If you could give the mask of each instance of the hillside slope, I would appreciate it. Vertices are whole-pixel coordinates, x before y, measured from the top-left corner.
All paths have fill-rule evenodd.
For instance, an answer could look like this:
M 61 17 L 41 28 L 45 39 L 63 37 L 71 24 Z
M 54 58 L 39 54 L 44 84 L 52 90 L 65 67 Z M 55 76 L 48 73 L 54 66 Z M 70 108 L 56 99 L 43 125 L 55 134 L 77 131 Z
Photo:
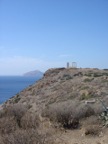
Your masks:
M 3 111 L 9 109 L 9 107 L 15 106 L 18 107 L 18 105 L 26 107 L 25 113 L 21 117 L 20 115 L 21 128 L 24 128 L 24 123 L 22 122 L 27 114 L 34 115 L 38 116 L 39 121 L 39 125 L 38 130 L 43 134 L 44 132 L 47 143 L 52 144 L 52 143 L 57 144 L 63 143 L 68 144 L 72 143 L 73 144 L 107 144 L 108 140 L 107 136 L 108 132 L 107 128 L 103 127 L 103 121 L 99 119 L 99 116 L 103 110 L 102 103 L 98 100 L 100 99 L 104 102 L 107 107 L 108 105 L 108 70 L 90 69 L 71 69 L 59 68 L 57 69 L 50 69 L 44 74 L 43 78 L 33 85 L 22 91 L 14 97 L 10 99 L 2 105 Z M 16 133 L 16 129 L 11 133 Z M 48 136 L 46 136 L 46 131 L 47 133 Z M 26 121 L 27 119 L 29 117 L 26 117 Z M 26 123 L 26 128 L 28 128 Z M 15 109 L 14 112 L 15 114 Z M 46 142 L 42 143 L 43 144 Z
M 44 77 L 33 85 L 22 91 L 14 97 L 6 102 L 6 104 L 13 103 L 23 103 L 24 100 L 27 104 L 31 105 L 31 111 L 33 103 L 40 111 L 42 106 L 42 108 L 45 108 L 46 105 L 49 105 L 54 103 L 58 103 L 63 101 L 72 100 L 77 100 L 81 102 L 82 103 L 89 99 L 95 99 L 97 102 L 97 98 L 102 98 L 105 102 L 107 105 L 107 101 L 106 101 L 108 94 L 108 90 L 107 92 L 108 86 L 108 72 L 103 70 L 93 69 L 67 69 L 63 68 L 59 69 L 51 69 L 47 71 L 44 75 Z M 41 102 L 41 106 L 40 104 Z

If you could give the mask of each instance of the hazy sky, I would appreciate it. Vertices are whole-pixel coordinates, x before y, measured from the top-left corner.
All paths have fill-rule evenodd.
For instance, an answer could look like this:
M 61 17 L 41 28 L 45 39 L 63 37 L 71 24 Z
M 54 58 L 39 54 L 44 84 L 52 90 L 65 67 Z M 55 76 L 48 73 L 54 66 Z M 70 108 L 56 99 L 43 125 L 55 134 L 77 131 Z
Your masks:
M 62 67 L 66 65 L 66 62 L 71 62 L 75 61 L 78 63 L 78 67 L 87 67 L 108 68 L 108 0 L 0 0 L 0 75 L 17 75 L 25 73 L 25 72 L 38 69 L 39 70 L 44 71 L 52 67 Z

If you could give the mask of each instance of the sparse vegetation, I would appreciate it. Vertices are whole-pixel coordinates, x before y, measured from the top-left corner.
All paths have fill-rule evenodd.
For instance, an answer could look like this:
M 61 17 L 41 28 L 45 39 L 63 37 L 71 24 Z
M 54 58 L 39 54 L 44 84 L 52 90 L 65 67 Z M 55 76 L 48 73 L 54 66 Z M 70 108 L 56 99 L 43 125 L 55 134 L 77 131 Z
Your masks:
M 99 73 L 93 73 L 93 76 L 96 77 L 100 77 L 104 75 L 105 74 Z
M 32 114 L 29 112 L 28 112 L 22 117 L 21 122 L 21 128 L 26 129 L 31 129 L 29 128 L 33 129 L 37 129 L 39 126 L 40 121 L 38 116 L 36 114 Z
M 19 102 L 21 98 L 20 97 L 16 97 L 14 101 L 16 103 L 18 103 Z
M 81 87 L 81 90 L 84 90 L 89 89 L 89 86 L 85 86 Z
M 72 76 L 68 75 L 69 74 L 64 74 L 63 77 L 63 79 L 67 80 L 72 79 Z
M 93 77 L 93 73 L 86 73 L 85 76 L 92 77 Z
M 81 119 L 92 116 L 93 115 L 95 115 L 95 112 L 93 108 L 89 106 L 83 105 L 76 102 L 77 103 L 73 103 L 71 100 L 71 102 L 67 102 L 59 103 L 58 105 L 54 105 L 53 107 L 48 106 L 50 107 L 44 111 L 45 116 L 50 118 L 50 120 L 55 122 L 59 124 L 61 124 L 59 125 L 66 129 L 77 129 L 80 125 L 80 123 Z
M 75 113 L 76 104 L 73 104 L 72 102 L 72 106 L 69 101 L 69 103 L 65 102 L 66 103 L 59 104 L 52 107 L 48 107 L 50 108 L 46 110 L 45 113 L 46 113 L 45 115 L 50 118 L 50 120 L 55 122 L 59 124 L 61 124 L 59 125 L 65 128 L 68 129 L 78 128 L 79 124 L 79 121 L 76 116 Z
M 80 100 L 87 100 L 93 97 L 91 94 L 87 94 L 87 96 L 84 92 L 80 97 Z
M 95 79 L 93 78 L 86 78 L 85 77 L 84 82 L 90 82 Z
M 21 127 L 21 119 L 25 113 L 26 113 L 27 109 L 24 105 L 20 104 L 15 104 L 17 105 L 14 105 L 10 106 L 12 105 L 9 106 L 4 109 L 5 113 L 5 116 L 10 117 L 8 116 L 14 117 L 14 118 L 16 121 L 19 127 Z
M 47 144 L 48 142 L 46 139 L 46 135 L 42 135 L 40 134 L 35 130 L 29 129 L 31 130 L 18 130 L 13 133 L 12 133 L 8 135 L 2 136 L 1 141 L 0 139 L 1 144 Z
M 0 134 L 2 135 L 7 134 L 11 134 L 9 133 L 15 132 L 15 131 L 18 127 L 18 125 L 14 118 L 15 117 L 6 116 L 8 117 L 4 117 L 0 118 Z
M 44 75 L 43 79 L 39 81 L 35 84 L 17 94 L 17 95 L 9 100 L 1 107 L 0 114 L 0 144 L 54 144 L 63 143 L 57 139 L 63 140 L 61 139 L 69 134 L 73 128 L 77 134 L 76 128 L 78 131 L 82 136 L 82 129 L 85 129 L 84 135 L 98 136 L 99 135 L 103 125 L 102 121 L 99 117 L 103 110 L 102 106 L 98 100 L 100 98 L 105 101 L 106 107 L 107 105 L 108 88 L 107 79 L 108 73 L 103 70 L 93 69 L 94 70 L 86 69 L 66 69 L 52 69 L 48 71 Z M 47 133 L 48 131 L 52 135 L 54 134 L 55 141 L 53 141 L 52 136 Z M 92 103 L 87 102 L 92 100 L 96 100 Z M 64 131 L 69 133 L 65 135 Z M 59 134 L 62 135 L 60 138 Z M 66 143 L 67 144 L 67 140 Z
M 2 110 L 2 115 L 0 117 L 0 144 L 45 144 L 49 143 L 50 144 L 48 141 L 48 137 L 47 133 L 40 133 L 38 132 L 39 122 L 39 117 L 36 115 L 26 112 L 26 110 L 25 106 L 16 104 L 17 105 L 10 106 Z

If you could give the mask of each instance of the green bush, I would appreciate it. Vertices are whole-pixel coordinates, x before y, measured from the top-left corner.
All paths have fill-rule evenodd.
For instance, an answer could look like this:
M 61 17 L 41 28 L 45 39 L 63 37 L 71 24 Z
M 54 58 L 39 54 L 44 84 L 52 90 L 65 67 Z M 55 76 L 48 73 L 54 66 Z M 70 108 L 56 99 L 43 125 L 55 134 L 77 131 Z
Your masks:
M 80 100 L 87 100 L 93 97 L 93 96 L 89 94 L 87 96 L 84 92 L 80 97 Z
M 103 75 L 100 73 L 94 73 L 93 76 L 96 77 L 101 77 Z
M 72 78 L 73 77 L 68 74 L 64 74 L 63 77 L 64 78 L 67 80 L 72 79 Z
M 85 81 L 83 82 L 90 82 L 95 79 L 93 78 L 87 78 L 83 80 Z

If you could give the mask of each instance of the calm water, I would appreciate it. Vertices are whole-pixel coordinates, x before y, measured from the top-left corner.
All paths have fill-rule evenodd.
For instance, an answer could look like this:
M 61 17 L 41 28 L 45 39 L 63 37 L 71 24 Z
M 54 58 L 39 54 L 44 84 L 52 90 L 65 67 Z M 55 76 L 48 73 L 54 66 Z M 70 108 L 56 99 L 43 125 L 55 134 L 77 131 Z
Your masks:
M 0 104 L 4 102 L 19 92 L 30 85 L 36 82 L 38 80 L 34 77 L 30 77 L 16 76 L 0 76 Z

